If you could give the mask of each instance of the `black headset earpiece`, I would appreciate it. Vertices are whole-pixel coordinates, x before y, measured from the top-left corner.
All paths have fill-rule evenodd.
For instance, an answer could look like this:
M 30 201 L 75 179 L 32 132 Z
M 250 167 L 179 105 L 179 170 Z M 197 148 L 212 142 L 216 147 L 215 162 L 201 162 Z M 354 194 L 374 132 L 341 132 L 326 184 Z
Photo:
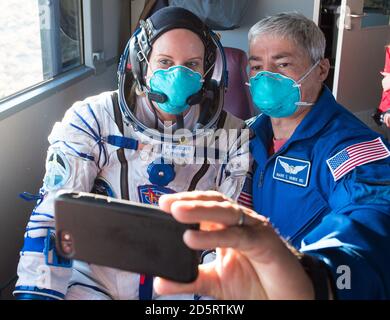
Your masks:
M 204 93 L 202 88 L 201 90 L 193 95 L 189 96 L 187 100 L 187 104 L 191 106 L 194 105 L 198 104 L 202 101 Z
M 158 103 L 165 103 L 168 99 L 168 98 L 164 93 L 148 92 L 147 91 L 147 96 L 149 99 Z M 198 104 L 202 101 L 203 97 L 203 90 L 202 90 L 197 93 L 187 98 L 187 104 L 191 106 L 194 105 Z
M 148 91 L 147 94 L 147 96 L 149 99 L 158 103 L 165 103 L 168 99 L 168 98 L 165 94 L 161 93 L 152 92 Z

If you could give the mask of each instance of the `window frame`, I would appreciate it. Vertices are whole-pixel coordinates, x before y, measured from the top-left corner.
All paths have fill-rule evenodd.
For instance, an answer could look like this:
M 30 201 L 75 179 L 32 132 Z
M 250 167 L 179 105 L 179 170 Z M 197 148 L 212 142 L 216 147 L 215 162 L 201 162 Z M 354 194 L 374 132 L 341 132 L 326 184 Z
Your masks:
M 59 74 L 53 78 L 39 83 L 0 100 L 0 121 L 12 115 L 44 100 L 58 92 L 87 78 L 101 73 L 105 71 L 107 67 L 117 62 L 115 57 L 106 62 L 104 59 L 104 55 L 103 22 L 103 9 L 102 0 L 81 0 L 81 22 L 82 27 L 81 38 L 81 65 Z

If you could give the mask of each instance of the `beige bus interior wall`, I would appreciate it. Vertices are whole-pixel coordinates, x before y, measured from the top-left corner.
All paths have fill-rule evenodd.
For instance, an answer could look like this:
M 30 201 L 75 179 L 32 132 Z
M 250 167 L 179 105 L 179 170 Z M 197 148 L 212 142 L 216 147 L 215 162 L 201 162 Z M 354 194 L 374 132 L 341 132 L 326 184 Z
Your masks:
M 217 31 L 221 36 L 221 41 L 224 46 L 240 48 L 245 51 L 248 49 L 247 36 L 250 27 L 263 18 L 267 16 L 281 12 L 296 11 L 300 12 L 311 19 L 313 19 L 315 4 L 318 0 L 293 0 L 295 1 L 287 0 L 251 0 L 248 9 L 243 17 L 240 28 L 234 30 L 222 31 Z M 146 0 L 134 0 L 131 2 L 132 6 L 132 28 L 134 29 L 144 6 Z
M 17 196 L 23 192 L 38 193 L 42 183 L 48 141 L 47 138 L 52 129 L 54 123 L 61 120 L 65 112 L 74 102 L 107 90 L 115 90 L 117 86 L 116 75 L 117 66 L 115 62 L 99 75 L 93 75 L 56 93 L 37 103 L 0 121 L 1 150 L 0 155 L 0 180 L 1 184 L 0 201 L 0 285 L 6 283 L 16 272 L 17 263 L 19 258 L 19 251 L 22 247 L 24 230 L 32 209 L 36 203 L 27 203 Z M 106 61 L 119 58 L 120 53 L 118 49 L 124 46 L 120 42 L 120 37 L 124 34 L 123 30 L 130 32 L 129 21 L 129 8 L 127 16 L 122 14 L 124 6 L 128 8 L 128 0 L 112 0 L 103 2 L 104 43 L 105 57 Z M 12 299 L 11 292 L 13 285 L 3 292 L 1 299 Z M 120 15 L 123 20 L 119 20 Z

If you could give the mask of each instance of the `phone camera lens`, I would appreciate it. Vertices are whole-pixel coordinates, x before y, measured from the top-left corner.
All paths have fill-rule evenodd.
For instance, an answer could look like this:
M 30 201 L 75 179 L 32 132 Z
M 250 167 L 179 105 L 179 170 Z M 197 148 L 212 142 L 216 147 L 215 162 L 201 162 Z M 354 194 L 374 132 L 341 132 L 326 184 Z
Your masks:
M 73 243 L 71 234 L 68 232 L 65 231 L 61 233 L 61 248 L 64 253 L 69 255 L 73 253 Z

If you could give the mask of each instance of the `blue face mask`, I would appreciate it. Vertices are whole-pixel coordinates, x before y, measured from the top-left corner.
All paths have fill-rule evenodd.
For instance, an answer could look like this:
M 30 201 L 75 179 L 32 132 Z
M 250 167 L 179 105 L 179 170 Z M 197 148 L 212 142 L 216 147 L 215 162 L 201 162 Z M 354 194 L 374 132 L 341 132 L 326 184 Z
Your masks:
M 320 61 L 314 64 L 302 78 L 297 81 L 278 73 L 274 73 L 267 71 L 261 71 L 249 80 L 250 90 L 254 104 L 259 108 L 262 113 L 274 118 L 279 118 L 288 117 L 294 114 L 297 110 L 299 106 L 310 106 L 314 103 L 301 102 L 301 92 L 300 88 L 301 84 L 309 75 L 319 63 Z
M 158 107 L 163 111 L 169 114 L 177 115 L 182 113 L 189 108 L 187 101 L 188 98 L 200 91 L 203 85 L 202 75 L 200 73 L 183 66 L 173 66 L 167 69 L 160 69 L 155 71 L 151 77 L 149 85 L 150 85 L 151 92 L 162 93 L 167 96 L 167 101 L 163 103 L 157 103 Z

